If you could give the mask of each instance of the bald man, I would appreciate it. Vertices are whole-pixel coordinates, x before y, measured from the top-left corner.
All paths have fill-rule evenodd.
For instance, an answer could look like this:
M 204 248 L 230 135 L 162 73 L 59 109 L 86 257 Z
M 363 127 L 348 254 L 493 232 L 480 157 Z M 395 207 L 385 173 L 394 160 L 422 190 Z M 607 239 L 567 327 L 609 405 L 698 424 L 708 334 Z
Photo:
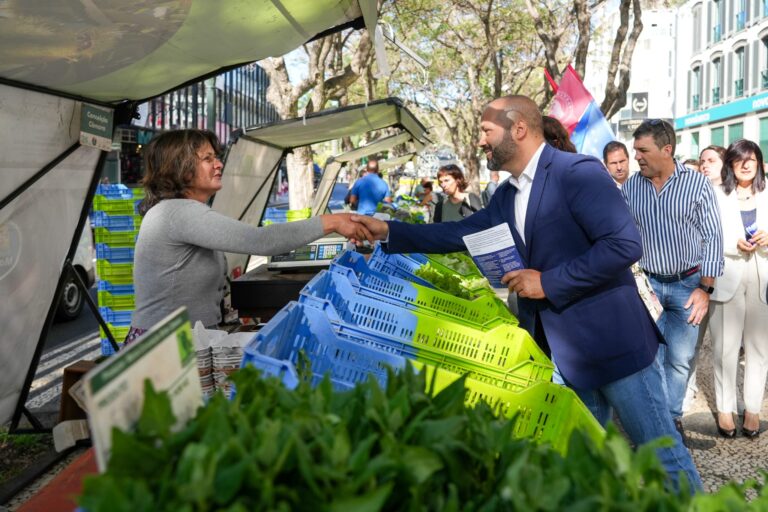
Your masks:
M 507 273 L 502 280 L 518 295 L 519 321 L 542 347 L 549 347 L 557 369 L 556 380 L 573 388 L 601 423 L 606 424 L 615 410 L 632 441 L 639 445 L 665 435 L 674 438 L 674 446 L 657 450 L 673 482 L 683 470 L 694 488 L 702 489 L 700 477 L 667 409 L 661 368 L 655 358 L 662 337 L 641 300 L 629 267 L 641 257 L 641 238 L 616 185 L 599 160 L 589 156 L 559 151 L 544 142 L 541 114 L 533 101 L 523 96 L 508 96 L 489 102 L 482 116 L 479 145 L 486 154 L 489 170 L 507 170 L 512 176 L 498 188 L 487 207 L 459 222 L 426 225 L 394 224 L 354 215 L 353 219 L 364 223 L 376 239 L 385 240 L 384 251 L 442 253 L 467 250 L 461 237 L 507 222 L 526 269 Z

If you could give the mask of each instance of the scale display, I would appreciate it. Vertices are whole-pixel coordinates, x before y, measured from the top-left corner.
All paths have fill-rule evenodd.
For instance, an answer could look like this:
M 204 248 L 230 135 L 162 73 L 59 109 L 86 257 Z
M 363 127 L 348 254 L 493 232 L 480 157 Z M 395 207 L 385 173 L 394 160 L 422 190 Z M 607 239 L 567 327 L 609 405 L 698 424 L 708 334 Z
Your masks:
M 331 260 L 333 259 L 345 249 L 346 241 L 343 239 L 321 239 L 284 254 L 276 255 L 271 257 L 268 263 L 267 268 L 271 270 L 287 268 L 316 267 L 328 266 Z

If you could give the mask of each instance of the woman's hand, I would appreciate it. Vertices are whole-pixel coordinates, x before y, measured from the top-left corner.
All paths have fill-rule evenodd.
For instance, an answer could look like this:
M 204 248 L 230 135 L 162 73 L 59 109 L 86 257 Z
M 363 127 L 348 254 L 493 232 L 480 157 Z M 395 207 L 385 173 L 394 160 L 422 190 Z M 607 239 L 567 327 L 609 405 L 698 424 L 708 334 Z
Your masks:
M 737 242 L 737 248 L 741 251 L 746 253 L 750 253 L 755 251 L 757 247 L 757 245 L 755 245 L 749 242 L 744 239 L 739 239 Z
M 764 247 L 768 246 L 768 234 L 763 230 L 757 230 L 753 236 L 751 237 L 750 242 L 760 247 Z

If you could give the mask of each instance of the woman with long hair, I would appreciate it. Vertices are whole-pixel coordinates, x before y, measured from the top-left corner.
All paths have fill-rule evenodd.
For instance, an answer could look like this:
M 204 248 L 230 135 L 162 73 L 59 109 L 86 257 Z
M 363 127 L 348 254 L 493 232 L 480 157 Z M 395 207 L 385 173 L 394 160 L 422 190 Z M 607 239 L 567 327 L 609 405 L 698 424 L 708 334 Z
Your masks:
M 721 175 L 723 183 L 715 188 L 721 215 L 725 263 L 723 275 L 716 279 L 710 305 L 710 332 L 712 337 L 718 433 L 730 439 L 737 433 L 733 416 L 737 411 L 737 373 L 739 362 L 739 349 L 743 341 L 745 362 L 744 377 L 744 415 L 741 434 L 752 439 L 759 435 L 759 421 L 768 368 L 768 344 L 765 337 L 768 332 L 768 306 L 765 301 L 768 282 L 768 199 L 765 192 L 765 179 L 763 173 L 763 156 L 759 146 L 752 141 L 741 139 L 730 145 L 726 151 Z

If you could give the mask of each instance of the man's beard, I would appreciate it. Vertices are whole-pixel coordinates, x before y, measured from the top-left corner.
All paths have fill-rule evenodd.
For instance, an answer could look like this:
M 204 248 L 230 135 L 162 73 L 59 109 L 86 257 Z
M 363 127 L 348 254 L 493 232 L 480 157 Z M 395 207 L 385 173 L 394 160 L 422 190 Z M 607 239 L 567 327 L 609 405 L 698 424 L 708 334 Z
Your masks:
M 491 146 L 491 154 L 487 161 L 487 168 L 490 170 L 501 170 L 506 163 L 513 158 L 517 150 L 517 144 L 512 139 L 510 131 L 505 130 L 501 141 L 498 146 L 494 147 Z

